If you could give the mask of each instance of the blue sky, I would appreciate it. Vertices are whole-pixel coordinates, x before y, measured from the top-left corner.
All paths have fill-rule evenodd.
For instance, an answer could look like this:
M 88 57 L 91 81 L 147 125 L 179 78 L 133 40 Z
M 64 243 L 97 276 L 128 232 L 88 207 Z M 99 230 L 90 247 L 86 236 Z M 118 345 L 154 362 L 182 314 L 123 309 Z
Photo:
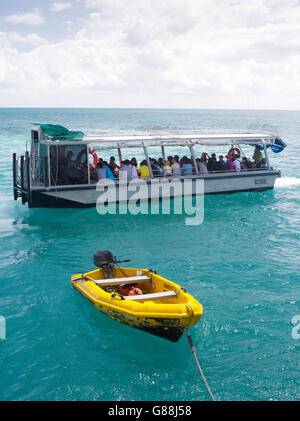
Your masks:
M 89 10 L 84 7 L 84 2 L 74 0 L 57 2 L 49 0 L 17 0 L 3 1 L 0 2 L 0 31 L 18 31 L 22 34 L 29 34 L 33 32 L 31 28 L 36 28 L 35 31 L 42 37 L 54 42 L 71 36 L 81 27 L 83 18 L 88 18 Z M 43 18 L 43 23 L 36 25 L 22 22 L 18 23 L 13 23 L 9 21 L 9 17 L 19 15 L 25 15 L 29 13 L 34 13 L 36 10 Z M 67 8 L 58 11 L 52 10 L 55 4 L 61 5 Z
M 0 106 L 133 107 L 222 108 L 300 109 L 300 6 L 298 0 L 251 0 L 167 0 L 1 0 L 0 8 Z

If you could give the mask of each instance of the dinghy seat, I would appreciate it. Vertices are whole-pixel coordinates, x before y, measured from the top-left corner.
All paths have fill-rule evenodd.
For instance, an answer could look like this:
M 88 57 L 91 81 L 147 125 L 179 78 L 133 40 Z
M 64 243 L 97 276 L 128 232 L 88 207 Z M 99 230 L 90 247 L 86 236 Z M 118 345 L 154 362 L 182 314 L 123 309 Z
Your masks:
M 94 281 L 96 284 L 102 287 L 115 285 L 128 284 L 136 284 L 140 282 L 151 281 L 150 277 L 141 275 L 141 276 L 118 278 L 95 280 Z M 173 297 L 176 297 L 177 295 L 175 291 L 162 291 L 164 292 L 151 293 L 149 294 L 135 295 L 123 297 L 129 300 L 138 301 L 149 301 Z
M 94 280 L 94 281 L 97 285 L 104 286 L 113 285 L 130 284 L 140 283 L 139 282 L 151 281 L 151 278 L 147 276 L 141 276 L 143 275 L 139 276 L 132 277 L 116 278 L 104 279 L 98 280 Z
M 140 295 L 126 296 L 125 298 L 129 300 L 140 301 L 144 302 L 145 301 L 152 301 L 152 300 L 168 298 L 172 297 L 176 297 L 177 295 L 175 291 L 162 291 L 164 292 L 146 294 Z

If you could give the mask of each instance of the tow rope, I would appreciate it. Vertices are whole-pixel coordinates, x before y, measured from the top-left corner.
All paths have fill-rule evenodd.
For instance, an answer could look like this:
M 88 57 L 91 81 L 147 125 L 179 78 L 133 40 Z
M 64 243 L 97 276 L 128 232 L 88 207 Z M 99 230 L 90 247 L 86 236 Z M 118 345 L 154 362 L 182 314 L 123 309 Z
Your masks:
M 193 354 L 198 368 L 203 381 L 212 400 L 215 401 L 217 401 L 216 400 L 213 395 L 204 375 L 198 360 L 195 349 L 193 345 L 192 338 L 188 330 L 187 331 L 187 337 L 191 350 L 191 351 Z

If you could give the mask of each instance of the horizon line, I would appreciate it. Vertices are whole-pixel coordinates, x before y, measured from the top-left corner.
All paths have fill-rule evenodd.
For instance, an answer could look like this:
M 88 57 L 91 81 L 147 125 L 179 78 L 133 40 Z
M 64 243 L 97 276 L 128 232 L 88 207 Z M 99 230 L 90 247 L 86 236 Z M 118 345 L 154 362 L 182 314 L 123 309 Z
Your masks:
M 0 106 L 0 109 L 88 109 L 103 110 L 107 109 L 107 110 L 111 109 L 128 110 L 132 109 L 133 110 L 183 110 L 208 111 L 206 110 L 213 111 L 300 111 L 300 109 L 289 109 L 255 108 L 202 108 L 190 107 L 192 108 L 184 107 L 87 107 L 89 106 L 79 107 L 66 106 L 60 107 L 48 106 Z

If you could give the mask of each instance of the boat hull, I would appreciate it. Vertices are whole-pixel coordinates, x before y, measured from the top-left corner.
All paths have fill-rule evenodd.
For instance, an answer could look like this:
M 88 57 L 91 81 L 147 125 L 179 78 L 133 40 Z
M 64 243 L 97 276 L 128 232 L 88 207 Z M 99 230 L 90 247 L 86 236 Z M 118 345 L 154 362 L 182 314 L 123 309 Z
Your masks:
M 190 325 L 187 319 L 186 322 L 186 326 L 180 326 L 180 320 L 177 318 L 167 318 L 147 317 L 135 318 L 129 317 L 125 314 L 117 311 L 112 311 L 110 310 L 106 311 L 97 307 L 96 304 L 96 308 L 106 315 L 112 319 L 117 321 L 128 326 L 162 338 L 168 340 L 172 342 L 177 342 L 188 328 Z
M 184 187 L 180 190 L 172 189 L 172 183 L 177 182 L 183 186 L 190 181 L 189 195 L 227 194 L 232 193 L 254 191 L 263 191 L 273 189 L 277 177 L 280 177 L 280 171 L 274 170 L 259 170 L 261 171 L 235 173 L 209 174 L 204 176 L 182 177 L 180 179 L 164 178 L 164 185 L 161 184 L 161 180 L 147 180 L 146 186 L 143 190 L 139 190 L 139 197 L 141 201 L 152 201 L 172 199 L 172 198 L 182 196 Z M 40 207 L 79 208 L 98 206 L 102 192 L 98 191 L 96 185 L 79 185 L 75 186 L 49 187 L 48 188 L 32 187 L 30 194 L 30 201 L 28 201 L 30 207 Z M 139 183 L 131 181 L 131 192 L 128 188 L 129 184 L 124 185 L 122 194 L 119 186 L 116 184 L 116 194 L 110 201 L 111 204 L 126 204 L 132 199 L 138 190 Z

